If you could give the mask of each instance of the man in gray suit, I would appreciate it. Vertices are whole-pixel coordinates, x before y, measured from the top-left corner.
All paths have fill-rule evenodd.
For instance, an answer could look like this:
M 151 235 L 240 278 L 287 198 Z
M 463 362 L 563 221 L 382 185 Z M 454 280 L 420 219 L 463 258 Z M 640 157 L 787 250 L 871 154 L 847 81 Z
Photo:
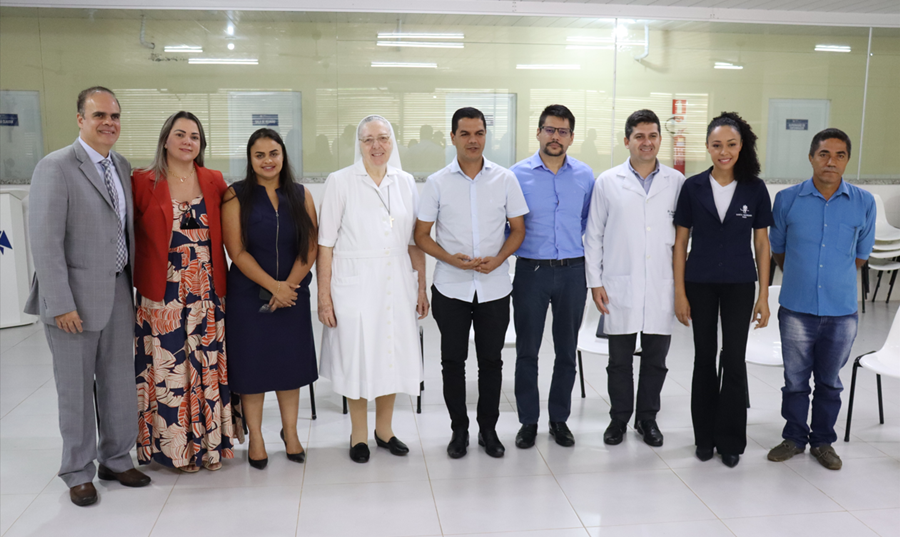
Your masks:
M 130 488 L 148 485 L 151 478 L 135 469 L 130 454 L 137 437 L 137 402 L 133 353 L 134 307 L 129 262 L 134 256 L 133 212 L 129 161 L 111 150 L 120 135 L 120 106 L 112 91 L 98 86 L 81 91 L 77 100 L 79 138 L 70 146 L 52 153 L 37 163 L 31 183 L 29 223 L 35 274 L 25 312 L 40 315 L 51 351 L 58 396 L 60 430 L 64 442 L 60 476 L 70 488 L 70 500 L 81 507 L 95 503 L 99 497 L 92 481 L 96 471 L 102 480 L 115 480 Z M 99 422 L 99 446 L 96 437 L 93 385 L 96 381 Z M 100 462 L 98 473 L 93 460 Z

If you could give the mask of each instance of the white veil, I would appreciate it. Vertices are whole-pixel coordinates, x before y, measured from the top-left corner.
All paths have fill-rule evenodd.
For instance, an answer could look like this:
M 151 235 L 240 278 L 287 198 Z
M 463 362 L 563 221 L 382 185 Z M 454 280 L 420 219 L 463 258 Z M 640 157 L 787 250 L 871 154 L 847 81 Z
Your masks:
M 354 164 L 362 164 L 363 160 L 361 149 L 361 142 L 359 139 L 359 135 L 361 128 L 364 124 L 374 120 L 378 120 L 384 123 L 389 128 L 392 145 L 392 151 L 387 164 L 392 167 L 402 171 L 398 144 L 391 123 L 383 117 L 379 115 L 369 115 L 362 120 L 359 124 L 356 131 L 356 141 L 354 145 Z

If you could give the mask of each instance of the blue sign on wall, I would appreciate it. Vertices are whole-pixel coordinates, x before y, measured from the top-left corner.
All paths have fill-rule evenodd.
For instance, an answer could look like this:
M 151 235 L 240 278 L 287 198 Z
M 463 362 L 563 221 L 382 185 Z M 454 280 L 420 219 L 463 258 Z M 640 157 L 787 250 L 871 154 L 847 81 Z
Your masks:
M 278 118 L 278 114 L 252 114 L 252 126 L 259 126 L 264 127 L 279 126 Z
M 797 131 L 808 131 L 808 120 L 804 119 L 786 119 L 786 130 Z
M 18 114 L 0 114 L 0 126 L 7 126 L 12 127 L 19 126 Z

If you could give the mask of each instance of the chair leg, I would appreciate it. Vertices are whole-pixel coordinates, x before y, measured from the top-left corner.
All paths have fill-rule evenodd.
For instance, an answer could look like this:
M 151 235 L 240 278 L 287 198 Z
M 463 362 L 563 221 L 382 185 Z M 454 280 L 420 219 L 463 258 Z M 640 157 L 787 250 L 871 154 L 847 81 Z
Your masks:
M 863 297 L 862 304 L 862 313 L 866 313 L 865 305 L 869 291 L 869 266 L 867 261 L 861 268 L 862 290 Z
M 420 352 L 423 368 L 424 372 L 424 338 L 423 334 L 424 332 L 423 328 L 419 325 Z M 421 394 L 424 389 L 424 380 L 421 380 L 419 388 L 419 393 L 417 397 L 417 414 L 421 414 L 422 404 L 422 396 Z
M 317 417 L 315 398 L 315 393 L 313 383 L 309 383 L 309 388 L 311 408 L 311 419 L 316 421 Z
M 893 271 L 892 270 L 892 275 L 890 281 L 886 304 L 889 303 L 890 297 L 892 293 L 893 286 L 897 276 L 897 270 Z
M 877 292 L 878 292 L 883 274 L 883 271 L 879 271 L 878 276 L 876 282 L 875 288 L 872 294 L 873 294 L 872 302 L 874 303 L 876 299 Z
M 581 351 L 577 351 L 578 366 L 580 381 L 581 393 L 581 397 L 584 398 L 586 397 L 584 380 L 582 355 Z
M 855 359 L 852 372 L 850 393 L 847 412 L 847 422 L 846 424 L 844 441 L 849 442 L 851 426 L 852 411 L 855 393 L 855 387 L 857 375 L 857 371 L 860 366 L 860 362 L 861 356 Z
M 342 413 L 344 414 L 348 414 L 348 405 L 346 397 L 342 397 L 343 404 L 343 408 Z
M 770 286 L 772 286 L 777 266 L 777 264 L 774 258 L 774 256 L 773 255 L 770 259 L 769 285 Z
M 749 382 L 747 376 L 745 372 L 744 380 L 744 384 L 746 400 L 746 406 L 748 409 L 752 406 L 750 405 L 749 390 Z
M 881 375 L 876 375 L 877 386 L 877 390 L 879 409 L 879 414 L 880 424 L 884 424 L 883 401 L 882 394 L 882 390 Z
M 94 402 L 95 410 L 95 414 L 97 425 L 97 430 L 99 435 L 100 427 L 100 416 L 98 400 L 96 379 L 93 384 Z

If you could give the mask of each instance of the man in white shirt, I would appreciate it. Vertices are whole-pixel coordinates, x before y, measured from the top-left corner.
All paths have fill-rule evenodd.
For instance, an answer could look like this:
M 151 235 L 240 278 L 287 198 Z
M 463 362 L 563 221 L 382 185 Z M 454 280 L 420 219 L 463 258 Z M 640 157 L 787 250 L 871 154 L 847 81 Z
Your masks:
M 466 406 L 465 370 L 470 326 L 474 325 L 479 374 L 479 397 L 477 411 L 480 444 L 491 457 L 502 457 L 506 451 L 494 430 L 498 419 L 502 374 L 501 353 L 509 320 L 509 301 L 512 288 L 506 259 L 520 247 L 525 235 L 524 215 L 528 208 L 516 177 L 513 173 L 483 157 L 486 133 L 484 116 L 478 109 L 466 107 L 456 111 L 452 117 L 451 140 L 457 151 L 457 159 L 429 177 L 422 193 L 415 232 L 415 242 L 424 251 L 437 259 L 432 290 L 432 311 L 441 333 L 443 392 L 451 419 L 452 438 L 447 450 L 451 459 L 466 456 L 469 424 Z M 436 241 L 429 235 L 436 222 Z M 507 238 L 504 233 L 508 221 L 510 232 Z

